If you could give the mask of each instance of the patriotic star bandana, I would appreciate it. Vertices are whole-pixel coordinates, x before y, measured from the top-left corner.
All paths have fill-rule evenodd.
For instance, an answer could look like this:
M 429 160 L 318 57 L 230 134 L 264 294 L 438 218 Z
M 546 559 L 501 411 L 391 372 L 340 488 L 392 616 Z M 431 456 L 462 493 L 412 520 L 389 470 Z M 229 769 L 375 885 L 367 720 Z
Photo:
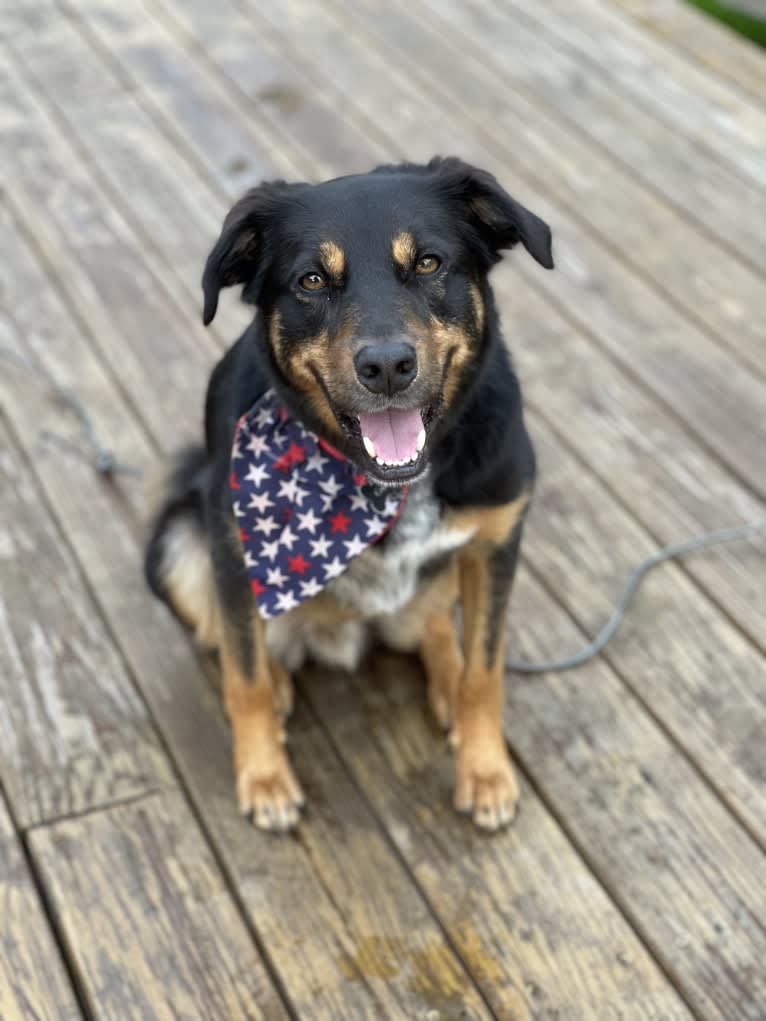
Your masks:
M 292 417 L 275 392 L 269 389 L 238 422 L 233 442 L 230 483 L 234 513 L 240 530 L 245 564 L 260 615 L 267 620 L 290 610 L 322 591 L 331 581 L 343 573 L 353 559 L 381 538 L 398 518 L 407 489 L 394 490 L 369 483 L 365 475 L 342 454 Z

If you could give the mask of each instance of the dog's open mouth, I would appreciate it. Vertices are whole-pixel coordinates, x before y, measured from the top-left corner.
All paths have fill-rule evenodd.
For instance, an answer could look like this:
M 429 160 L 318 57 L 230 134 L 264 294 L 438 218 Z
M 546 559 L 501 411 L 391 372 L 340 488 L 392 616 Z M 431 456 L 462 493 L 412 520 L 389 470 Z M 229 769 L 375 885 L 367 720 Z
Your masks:
M 380 411 L 362 412 L 355 416 L 347 415 L 339 416 L 345 432 L 356 440 L 361 448 L 362 456 L 374 469 L 378 477 L 395 481 L 403 481 L 419 473 L 427 446 L 429 427 L 436 414 L 436 406 L 430 406 L 425 408 L 407 408 L 390 407 Z

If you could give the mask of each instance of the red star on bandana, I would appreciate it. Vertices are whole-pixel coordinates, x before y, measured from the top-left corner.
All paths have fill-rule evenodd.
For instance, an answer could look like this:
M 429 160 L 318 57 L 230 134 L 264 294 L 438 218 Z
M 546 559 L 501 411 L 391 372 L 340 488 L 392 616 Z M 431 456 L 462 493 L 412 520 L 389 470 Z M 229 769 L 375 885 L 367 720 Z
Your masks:
M 353 559 L 382 538 L 397 519 L 407 490 L 390 490 L 370 483 L 361 471 L 330 444 L 295 420 L 273 392 L 268 390 L 238 422 L 232 449 L 231 498 L 242 541 L 244 563 L 260 616 L 266 619 L 288 612 L 332 584 L 344 572 Z

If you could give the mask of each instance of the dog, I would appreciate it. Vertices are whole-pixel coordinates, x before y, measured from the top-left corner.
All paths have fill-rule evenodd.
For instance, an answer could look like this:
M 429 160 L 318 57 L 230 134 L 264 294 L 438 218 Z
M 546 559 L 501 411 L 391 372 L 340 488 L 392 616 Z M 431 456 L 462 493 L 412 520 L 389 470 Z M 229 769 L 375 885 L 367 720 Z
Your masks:
M 503 340 L 488 275 L 504 251 L 520 245 L 544 268 L 553 268 L 550 228 L 504 190 L 493 175 L 452 157 L 437 157 L 425 165 L 404 163 L 317 184 L 269 182 L 249 190 L 228 213 L 203 271 L 204 324 L 214 320 L 221 288 L 241 284 L 243 301 L 255 307 L 254 320 L 214 369 L 207 389 L 204 444 L 179 455 L 147 544 L 145 570 L 150 587 L 198 637 L 220 653 L 225 706 L 232 728 L 239 807 L 261 828 L 286 831 L 297 824 L 304 801 L 286 751 L 284 725 L 292 703 L 291 676 L 306 660 L 353 671 L 374 642 L 421 654 L 431 706 L 455 750 L 454 806 L 489 831 L 511 822 L 519 791 L 501 728 L 505 621 L 524 523 L 535 480 L 535 456 L 523 417 L 520 386 Z

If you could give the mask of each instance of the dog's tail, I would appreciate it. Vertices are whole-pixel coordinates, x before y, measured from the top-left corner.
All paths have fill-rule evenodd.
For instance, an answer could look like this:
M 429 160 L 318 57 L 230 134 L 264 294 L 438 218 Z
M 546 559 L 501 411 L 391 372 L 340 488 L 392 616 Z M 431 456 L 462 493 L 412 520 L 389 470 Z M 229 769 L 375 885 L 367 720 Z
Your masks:
M 158 508 L 152 523 L 144 561 L 145 576 L 152 591 L 169 606 L 180 620 L 193 631 L 198 641 L 205 647 L 214 648 L 218 642 L 218 609 L 211 557 L 204 524 L 203 499 L 209 468 L 205 450 L 200 446 L 184 449 L 177 457 L 163 485 Z

